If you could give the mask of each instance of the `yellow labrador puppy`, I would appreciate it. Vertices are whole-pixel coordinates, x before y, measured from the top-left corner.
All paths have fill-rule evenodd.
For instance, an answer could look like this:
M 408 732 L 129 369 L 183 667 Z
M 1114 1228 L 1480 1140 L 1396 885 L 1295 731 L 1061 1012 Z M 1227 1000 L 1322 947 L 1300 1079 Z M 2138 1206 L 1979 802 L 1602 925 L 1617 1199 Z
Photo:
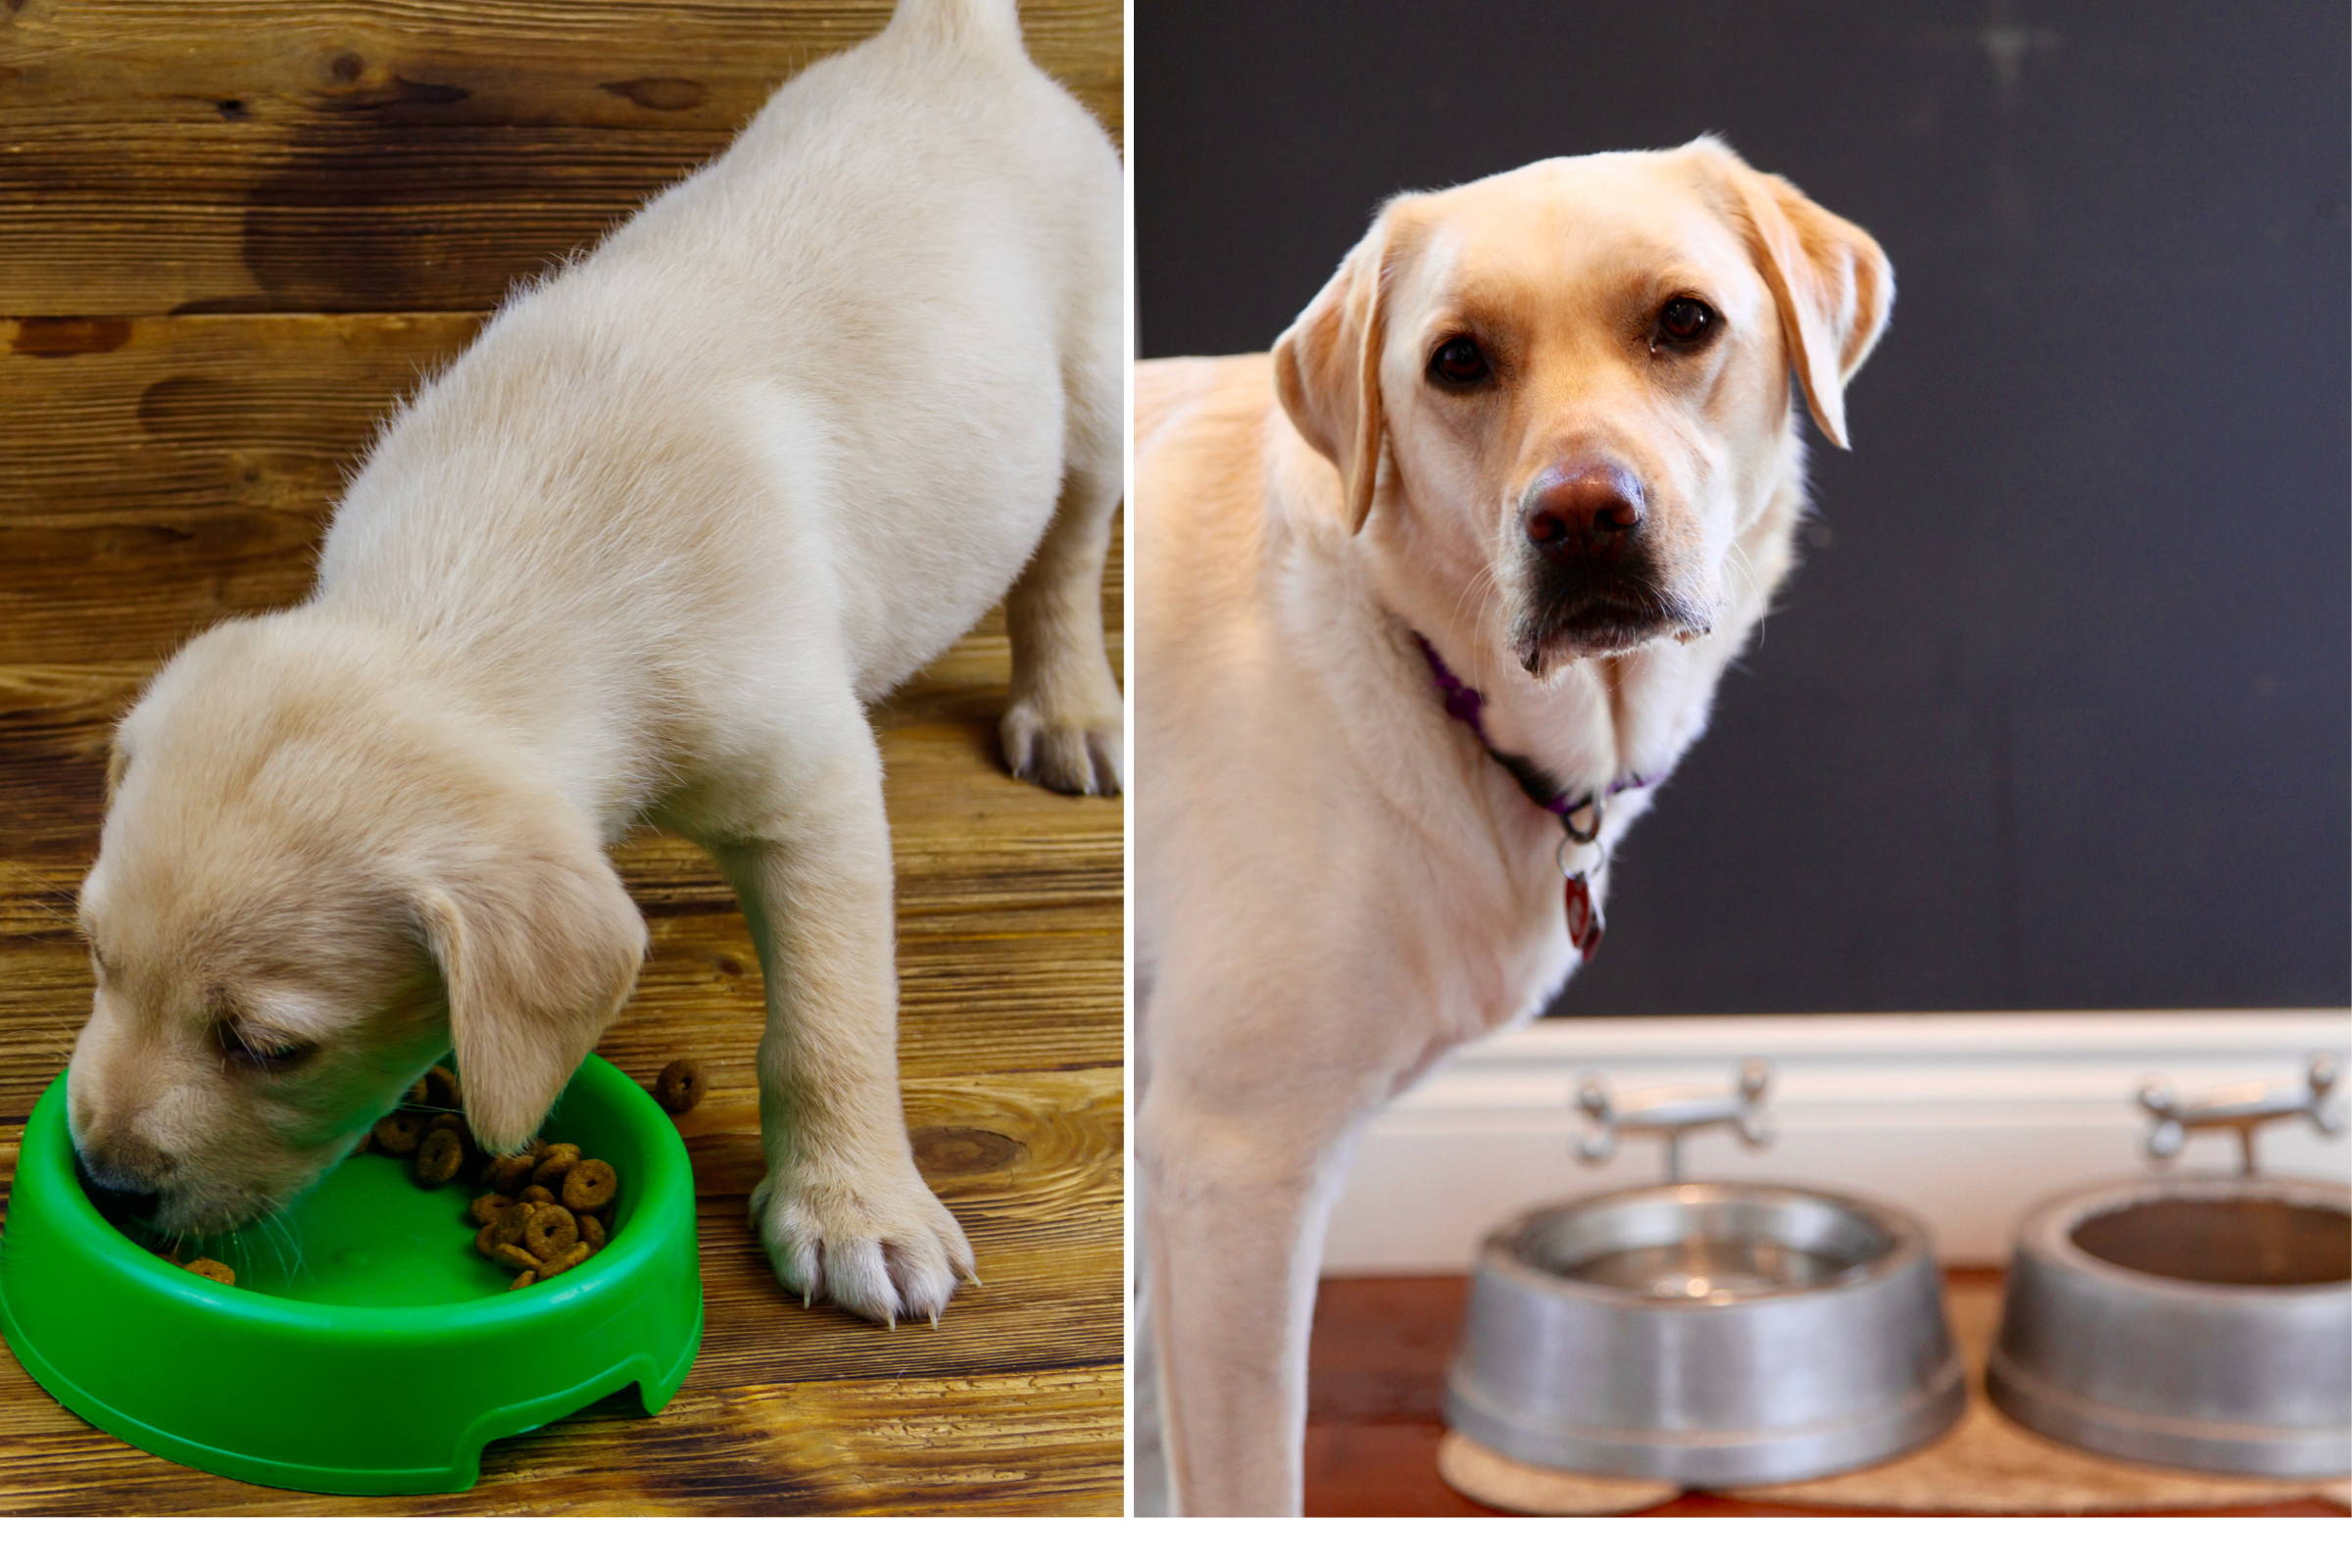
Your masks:
M 1009 589 L 1015 698 L 1002 732 L 1012 768 L 1059 791 L 1116 791 L 1123 771 L 1121 699 L 1104 654 L 1098 584 L 1122 477 L 1121 177 L 1102 127 L 1024 56 L 1014 0 L 906 0 L 884 33 L 784 86 L 723 157 L 657 199 L 582 263 L 517 296 L 388 429 L 337 510 L 313 596 L 299 608 L 212 629 L 163 669 L 117 734 L 102 847 L 80 901 L 99 984 L 70 1067 L 70 1126 L 88 1178 L 172 1231 L 223 1229 L 272 1211 L 336 1163 L 452 1035 L 474 1132 L 493 1151 L 522 1145 L 631 991 L 648 933 L 603 851 L 644 820 L 707 845 L 739 890 L 768 986 L 760 1073 L 767 1171 L 753 1215 L 784 1284 L 875 1319 L 937 1315 L 974 1260 L 959 1227 L 914 1169 L 897 1086 L 892 866 L 876 744 L 862 709 L 943 651 Z
M 1791 374 L 1828 438 L 1844 445 L 1843 388 L 1883 331 L 1894 289 L 1887 260 L 1868 235 L 1705 138 L 1678 150 L 1551 160 L 1450 190 L 1395 199 L 1270 355 L 1141 365 L 1136 375 L 1137 703 L 1136 899 L 1143 1308 L 1139 1333 L 1139 1492 L 1149 1505 L 1211 1514 L 1298 1510 L 1306 1345 L 1324 1219 L 1358 1132 L 1382 1105 L 1449 1049 L 1527 1019 L 1595 948 L 1609 854 L 1705 724 L 1713 691 L 1787 570 L 1805 484 Z

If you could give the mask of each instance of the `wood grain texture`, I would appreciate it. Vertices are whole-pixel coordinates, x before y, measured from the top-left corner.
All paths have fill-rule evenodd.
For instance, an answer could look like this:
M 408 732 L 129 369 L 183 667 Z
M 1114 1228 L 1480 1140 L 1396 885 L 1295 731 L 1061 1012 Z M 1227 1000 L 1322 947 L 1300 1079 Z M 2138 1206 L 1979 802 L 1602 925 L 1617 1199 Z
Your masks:
M 305 0 L 8 0 L 0 8 L 0 316 L 130 317 L 181 312 L 484 310 L 513 282 L 594 241 L 647 197 L 716 154 L 785 78 L 881 29 L 891 0 L 758 3 L 753 0 L 417 0 L 334 4 Z M 1021 9 L 1029 52 L 1112 130 L 1121 130 L 1123 8 L 1114 0 L 1030 0 Z
M 307 592 L 316 551 L 347 470 L 362 461 L 378 424 L 423 377 L 465 350 L 483 318 L 454 314 L 163 318 L 112 323 L 120 332 L 92 333 L 90 321 L 0 320 L 0 666 L 135 671 L 223 614 L 281 608 Z M 1000 615 L 992 612 L 958 653 L 900 694 L 909 745 L 936 750 L 989 701 L 979 672 L 1005 657 Z M 1115 553 L 1103 598 L 1114 616 L 1123 591 Z
M 886 1513 L 1116 1514 L 1120 1507 L 1120 1378 L 1116 1367 L 822 1383 L 758 1384 L 682 1391 L 658 1418 L 633 1414 L 627 1394 L 485 1451 L 482 1478 L 469 1493 L 451 1496 L 396 1498 L 328 1497 L 228 1482 L 144 1454 L 81 1424 L 47 1400 L 11 1358 L 0 1357 L 0 1507 L 22 1514 L 558 1515 Z

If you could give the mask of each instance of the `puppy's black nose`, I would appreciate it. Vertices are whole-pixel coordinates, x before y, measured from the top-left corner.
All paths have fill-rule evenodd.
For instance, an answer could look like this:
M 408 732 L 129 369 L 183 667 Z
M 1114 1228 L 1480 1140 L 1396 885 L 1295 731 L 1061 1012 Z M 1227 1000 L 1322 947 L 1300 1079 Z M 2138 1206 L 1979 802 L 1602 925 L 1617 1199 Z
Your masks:
M 100 1213 L 113 1221 L 127 1219 L 141 1221 L 151 1219 L 159 1205 L 162 1195 L 103 1163 L 94 1167 L 76 1151 L 74 1158 L 77 1176 L 84 1191 Z
M 1628 547 L 1645 519 L 1645 498 L 1640 479 L 1612 464 L 1592 463 L 1544 472 L 1523 511 L 1523 527 L 1530 542 L 1549 556 L 1571 560 L 1612 561 Z

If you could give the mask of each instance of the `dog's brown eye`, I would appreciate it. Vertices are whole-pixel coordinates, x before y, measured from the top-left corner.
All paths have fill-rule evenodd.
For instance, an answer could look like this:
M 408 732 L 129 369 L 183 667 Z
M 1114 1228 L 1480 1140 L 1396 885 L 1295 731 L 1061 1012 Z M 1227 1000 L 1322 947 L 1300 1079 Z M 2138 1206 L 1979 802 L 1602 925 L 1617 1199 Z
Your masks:
M 1430 368 L 1430 375 L 1441 384 L 1456 388 L 1475 386 L 1489 378 L 1490 368 L 1485 355 L 1475 340 L 1467 336 L 1454 336 L 1441 344 L 1433 357 Z
M 1716 314 L 1701 301 L 1688 297 L 1677 297 L 1666 304 L 1659 313 L 1658 321 L 1659 332 L 1664 339 L 1680 347 L 1693 346 L 1705 338 L 1716 324 Z
M 216 1030 L 220 1049 L 230 1059 L 251 1064 L 271 1067 L 288 1065 L 304 1054 L 307 1048 L 303 1043 L 254 1034 L 234 1020 L 223 1018 L 217 1023 Z

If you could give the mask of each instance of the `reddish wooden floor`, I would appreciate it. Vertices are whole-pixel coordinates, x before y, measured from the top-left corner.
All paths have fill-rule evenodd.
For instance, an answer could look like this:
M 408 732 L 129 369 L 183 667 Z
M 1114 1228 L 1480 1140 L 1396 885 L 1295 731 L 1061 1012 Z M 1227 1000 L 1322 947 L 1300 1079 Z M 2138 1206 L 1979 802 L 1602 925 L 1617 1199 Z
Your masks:
M 1455 1342 L 1468 1292 L 1465 1276 L 1325 1280 L 1319 1292 L 1310 1353 L 1309 1412 L 1305 1457 L 1305 1512 L 1319 1516 L 1495 1515 L 1492 1510 L 1452 1491 L 1438 1476 L 1435 1453 L 1444 1431 L 1444 1371 Z M 1815 1514 L 1826 1511 L 1763 1505 L 1699 1493 L 1689 1493 L 1643 1512 L 1647 1516 Z M 2305 1501 L 2214 1512 L 2248 1515 L 2344 1517 L 2346 1510 L 2316 1498 Z

